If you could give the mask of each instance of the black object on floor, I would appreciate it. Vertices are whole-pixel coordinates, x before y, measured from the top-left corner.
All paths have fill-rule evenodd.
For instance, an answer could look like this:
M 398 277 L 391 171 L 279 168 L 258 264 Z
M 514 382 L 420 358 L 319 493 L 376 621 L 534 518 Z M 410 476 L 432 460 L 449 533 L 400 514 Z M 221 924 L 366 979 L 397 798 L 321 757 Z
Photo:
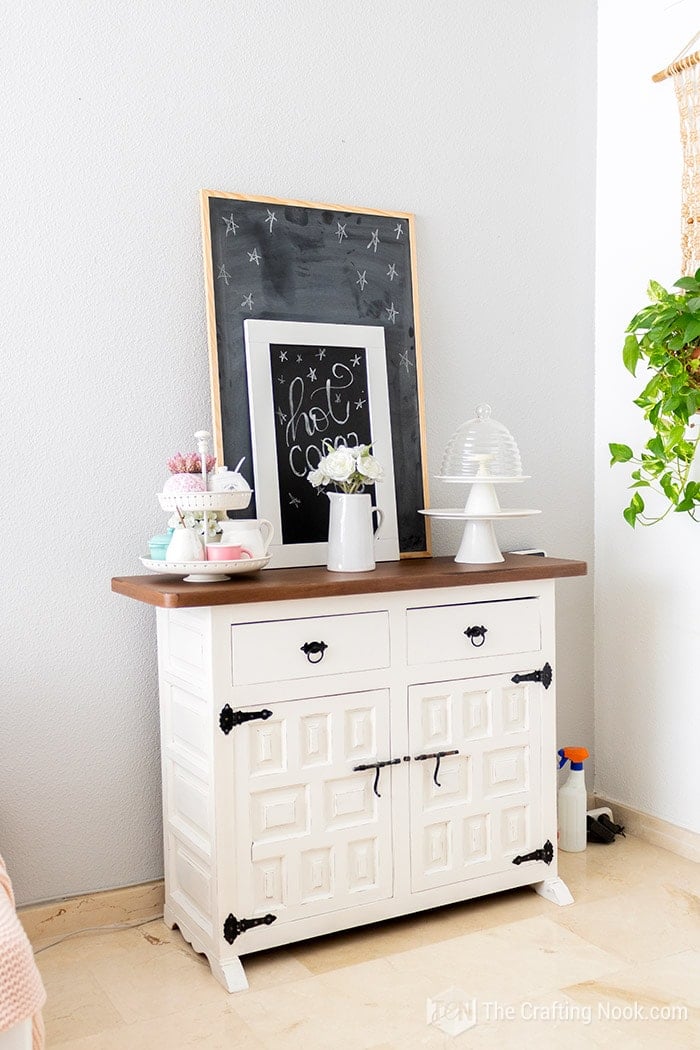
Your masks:
M 615 823 L 604 813 L 597 818 L 600 824 L 615 835 L 621 835 L 622 837 L 626 837 L 624 833 L 624 826 Z
M 616 835 L 610 830 L 598 819 L 587 815 L 587 841 L 591 843 L 597 843 L 608 844 L 614 841 Z

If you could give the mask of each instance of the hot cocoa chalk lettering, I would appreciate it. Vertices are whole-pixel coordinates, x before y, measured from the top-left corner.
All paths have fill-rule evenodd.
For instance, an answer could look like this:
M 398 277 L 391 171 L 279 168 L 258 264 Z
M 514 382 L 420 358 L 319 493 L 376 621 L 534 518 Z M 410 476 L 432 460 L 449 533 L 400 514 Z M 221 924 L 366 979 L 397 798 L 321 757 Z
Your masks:
M 337 427 L 345 427 L 350 417 L 351 401 L 341 393 L 354 385 L 354 377 L 350 368 L 343 364 L 335 364 L 331 370 L 332 374 L 321 388 L 306 390 L 304 378 L 297 376 L 289 385 L 289 420 L 284 431 L 290 470 L 298 478 L 306 477 L 309 471 L 315 469 L 327 449 L 328 442 L 337 448 L 339 444 L 356 445 L 360 441 L 355 431 L 338 434 Z M 299 442 L 299 433 L 303 437 L 313 438 L 323 435 L 318 442 L 307 441 L 304 448 Z M 329 432 L 334 430 L 337 436 L 329 438 Z M 317 399 L 320 404 L 306 405 Z
M 298 542 L 301 536 L 307 543 L 323 540 L 327 537 L 328 502 L 323 493 L 312 487 L 307 480 L 309 472 L 316 468 L 330 446 L 368 444 L 372 443 L 371 422 L 368 401 L 368 378 L 366 349 L 355 347 L 270 344 L 270 361 L 282 533 L 285 542 Z

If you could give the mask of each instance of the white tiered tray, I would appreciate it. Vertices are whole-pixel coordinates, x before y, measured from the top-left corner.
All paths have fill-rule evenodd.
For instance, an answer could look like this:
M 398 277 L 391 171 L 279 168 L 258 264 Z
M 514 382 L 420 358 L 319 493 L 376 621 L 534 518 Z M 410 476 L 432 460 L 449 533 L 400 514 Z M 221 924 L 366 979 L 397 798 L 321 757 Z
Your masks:
M 531 476 L 522 475 L 507 477 L 503 476 L 479 475 L 475 474 L 474 476 L 458 476 L 436 475 L 436 480 L 452 484 L 471 484 L 480 483 L 484 484 L 501 483 L 518 483 L 530 478 Z
M 158 493 L 157 497 L 163 510 L 173 512 L 177 510 L 184 511 L 219 511 L 238 510 L 248 508 L 252 495 L 252 489 L 242 491 L 229 491 L 223 492 L 207 491 L 171 494 L 172 493 Z
M 504 509 L 482 514 L 466 512 L 464 508 L 449 508 L 447 509 L 421 509 L 418 513 L 431 517 L 458 520 L 473 520 L 477 521 L 505 519 L 540 514 L 542 510 L 536 509 Z
M 255 572 L 265 567 L 270 562 L 270 557 L 254 559 L 241 559 L 230 561 L 204 561 L 172 562 L 140 558 L 141 562 L 147 569 L 159 573 L 179 576 L 183 577 L 184 582 L 197 582 L 201 583 L 226 581 L 232 576 Z

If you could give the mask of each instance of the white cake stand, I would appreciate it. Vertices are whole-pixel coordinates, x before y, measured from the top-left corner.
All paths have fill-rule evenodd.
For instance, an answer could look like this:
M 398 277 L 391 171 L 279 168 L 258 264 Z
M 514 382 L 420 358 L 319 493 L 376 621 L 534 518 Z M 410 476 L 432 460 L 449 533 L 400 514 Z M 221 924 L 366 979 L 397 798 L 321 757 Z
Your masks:
M 465 520 L 465 526 L 460 548 L 454 560 L 459 563 L 472 564 L 487 564 L 505 561 L 497 542 L 494 529 L 494 521 L 538 514 L 539 510 L 501 509 L 496 490 L 496 484 L 522 482 L 527 476 L 501 477 L 489 475 L 487 465 L 492 456 L 479 454 L 472 457 L 478 464 L 478 470 L 474 476 L 438 476 L 438 480 L 453 484 L 470 484 L 472 488 L 463 509 L 424 509 L 419 512 L 428 517 L 446 520 Z

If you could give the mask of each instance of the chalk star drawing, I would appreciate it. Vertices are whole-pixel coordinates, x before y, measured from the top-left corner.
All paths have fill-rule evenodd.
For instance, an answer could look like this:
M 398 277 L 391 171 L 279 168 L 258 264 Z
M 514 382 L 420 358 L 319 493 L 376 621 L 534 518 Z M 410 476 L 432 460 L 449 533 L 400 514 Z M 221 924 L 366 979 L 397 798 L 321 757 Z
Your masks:
M 296 359 L 297 363 L 301 363 L 302 361 L 302 355 L 298 353 Z
M 362 292 L 367 284 L 366 271 L 361 272 L 357 270 L 358 279 L 355 284 L 359 284 Z
M 257 247 L 252 252 L 248 252 L 249 260 L 252 264 L 254 262 L 259 267 L 259 263 L 262 259 L 262 256 L 258 252 Z
M 355 405 L 356 409 L 359 410 L 363 407 L 366 402 L 365 399 L 359 398 Z
M 396 234 L 396 238 L 397 240 L 403 235 L 404 231 L 402 224 L 400 222 L 395 226 L 394 231 Z
M 312 368 L 310 368 L 307 376 L 310 381 L 316 381 L 316 369 Z
M 347 238 L 346 227 L 347 223 L 342 225 L 338 220 L 337 225 L 336 235 L 338 239 L 339 244 L 341 243 L 343 238 Z
M 290 493 L 288 493 L 289 499 L 289 505 L 293 507 L 298 508 L 301 504 L 301 500 Z
M 281 350 L 279 355 L 279 359 L 281 363 L 287 361 L 288 352 L 285 350 Z
M 229 233 L 233 233 L 235 237 L 238 227 L 239 229 L 239 224 L 236 224 L 234 220 L 233 213 L 227 218 L 222 216 L 222 220 L 226 225 L 226 229 L 225 234 L 227 238 Z
M 284 376 L 280 375 L 278 378 L 278 383 L 283 384 L 284 384 L 285 381 Z
M 414 367 L 414 363 L 409 359 L 409 350 L 404 350 L 399 356 L 399 366 L 404 365 L 406 369 L 407 373 L 409 373 L 410 367 Z
M 355 367 L 360 364 L 361 359 L 359 355 L 354 355 L 356 356 L 351 359 L 351 364 Z
M 276 213 L 267 208 L 267 217 L 264 222 L 269 223 L 269 231 L 271 235 L 273 231 L 273 224 L 278 221 L 276 217 Z
M 253 308 L 254 302 L 251 291 L 244 299 L 241 303 L 241 308 L 249 308 L 251 311 Z
M 392 324 L 395 324 L 396 317 L 398 316 L 398 312 L 395 308 L 393 300 L 390 307 L 385 307 L 388 317 Z
M 377 249 L 379 242 L 378 228 L 372 231 L 370 243 L 365 247 L 373 249 L 374 253 L 376 254 Z
M 283 425 L 286 423 L 287 419 L 286 415 L 281 408 L 278 408 L 277 413 L 280 424 Z
M 326 348 L 319 348 L 319 350 L 316 356 L 317 356 L 319 360 L 321 360 L 325 357 L 326 353 Z
M 341 402 L 341 396 L 340 394 L 336 394 L 335 401 L 336 404 L 340 404 Z
M 217 279 L 223 279 L 228 287 L 231 276 L 226 270 L 225 264 L 222 264 L 217 275 Z
M 394 278 L 399 276 L 398 272 L 394 264 L 390 264 L 387 270 L 387 275 L 392 283 Z

